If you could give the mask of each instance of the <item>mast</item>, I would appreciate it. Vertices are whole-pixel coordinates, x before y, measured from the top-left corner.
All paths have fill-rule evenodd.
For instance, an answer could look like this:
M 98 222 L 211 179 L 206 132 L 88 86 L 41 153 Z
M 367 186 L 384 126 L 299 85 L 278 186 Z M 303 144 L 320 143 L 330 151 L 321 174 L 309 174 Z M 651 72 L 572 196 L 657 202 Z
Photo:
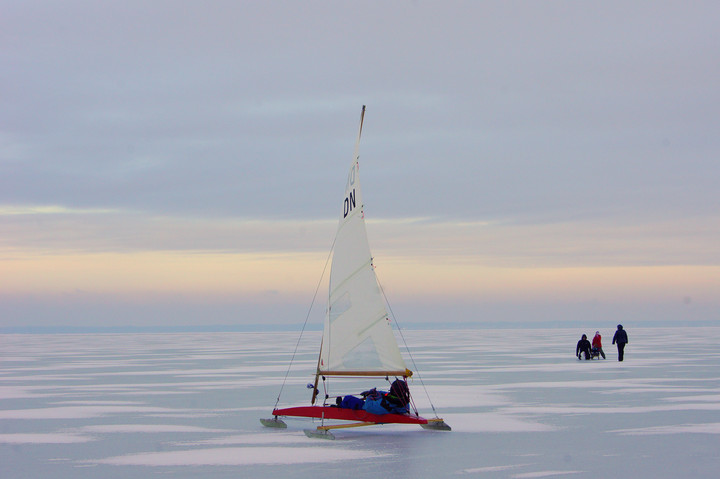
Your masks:
M 407 367 L 400 352 L 390 323 L 386 305 L 376 278 L 372 256 L 367 236 L 361 187 L 359 177 L 359 148 L 366 109 L 363 104 L 353 158 L 348 172 L 343 199 L 340 205 L 340 215 L 333 250 L 328 293 L 328 302 L 319 359 L 317 365 L 313 403 L 318 393 L 317 388 L 320 376 L 372 376 L 376 377 L 395 376 L 409 377 L 413 374 Z
M 314 383 L 313 392 L 311 400 L 311 404 L 315 404 L 319 390 L 318 392 L 319 378 L 323 374 L 321 371 L 324 337 L 321 343 L 318 359 Z M 366 105 L 362 105 L 359 128 L 353 155 L 353 165 L 357 164 L 359 157 L 359 149 L 365 113 L 366 109 Z M 329 282 L 328 289 L 328 299 L 330 296 L 330 289 L 333 285 Z M 328 304 L 328 311 L 330 307 L 330 304 Z
M 361 115 L 359 129 L 355 147 L 354 152 L 354 157 L 355 161 L 358 161 L 359 157 L 359 148 L 362 132 L 364 117 L 366 107 L 367 106 L 363 105 L 361 111 Z

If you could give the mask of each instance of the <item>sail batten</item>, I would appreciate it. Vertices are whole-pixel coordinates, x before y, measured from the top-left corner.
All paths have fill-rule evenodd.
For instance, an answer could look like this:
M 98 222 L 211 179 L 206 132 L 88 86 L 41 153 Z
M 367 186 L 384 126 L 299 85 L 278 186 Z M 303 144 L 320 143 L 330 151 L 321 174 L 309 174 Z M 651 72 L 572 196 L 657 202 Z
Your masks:
M 337 294 L 337 291 L 340 291 L 344 284 L 346 282 L 352 279 L 356 274 L 360 273 L 363 269 L 369 265 L 372 265 L 372 258 L 370 258 L 366 263 L 360 266 L 357 270 L 352 273 L 350 273 L 348 277 L 340 284 L 336 286 L 334 290 L 330 292 L 330 297 L 332 297 Z
M 360 331 L 358 333 L 363 334 L 370 330 L 373 326 L 381 321 L 386 320 L 387 320 L 386 314 L 384 310 L 381 315 L 376 315 L 376 317 L 374 321 L 370 322 L 367 327 Z

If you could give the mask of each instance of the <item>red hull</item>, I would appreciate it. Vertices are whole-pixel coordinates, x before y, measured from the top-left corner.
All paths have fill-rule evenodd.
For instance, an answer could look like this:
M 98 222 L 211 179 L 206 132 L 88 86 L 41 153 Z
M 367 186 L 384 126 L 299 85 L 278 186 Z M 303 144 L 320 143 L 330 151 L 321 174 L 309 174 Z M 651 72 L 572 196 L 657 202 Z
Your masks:
M 392 414 L 377 415 L 369 413 L 363 410 L 356 410 L 325 406 L 303 406 L 272 410 L 274 416 L 288 416 L 318 418 L 377 423 L 380 424 L 391 424 L 395 423 L 408 424 L 427 424 L 428 420 L 419 416 Z

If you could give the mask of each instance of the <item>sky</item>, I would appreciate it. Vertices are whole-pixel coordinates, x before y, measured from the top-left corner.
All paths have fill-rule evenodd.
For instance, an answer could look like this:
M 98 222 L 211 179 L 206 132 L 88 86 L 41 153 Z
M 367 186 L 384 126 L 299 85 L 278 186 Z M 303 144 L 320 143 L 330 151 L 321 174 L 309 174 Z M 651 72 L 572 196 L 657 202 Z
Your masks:
M 353 2 L 130 1 L 126 2 L 0 0 L 0 327 L 298 324 L 325 304 L 321 279 L 335 231 L 362 106 L 367 105 L 360 156 L 365 214 L 378 277 L 398 323 L 552 321 L 720 321 L 720 134 L 720 43 L 718 2 L 439 1 Z

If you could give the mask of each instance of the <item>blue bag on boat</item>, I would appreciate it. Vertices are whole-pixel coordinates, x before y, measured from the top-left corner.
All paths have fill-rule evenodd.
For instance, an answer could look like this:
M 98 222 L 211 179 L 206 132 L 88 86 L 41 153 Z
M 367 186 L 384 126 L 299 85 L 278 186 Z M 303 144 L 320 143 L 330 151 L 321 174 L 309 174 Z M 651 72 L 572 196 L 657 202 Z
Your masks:
M 387 414 L 390 412 L 382 406 L 382 398 L 375 399 L 368 397 L 365 402 L 363 409 L 369 413 L 379 415 Z
M 341 408 L 358 410 L 356 409 L 363 409 L 364 401 L 361 399 L 351 395 L 346 395 L 343 399 L 340 405 Z
M 384 404 L 385 407 L 390 413 L 395 414 L 407 414 L 409 410 L 407 406 L 398 406 L 390 404 Z

